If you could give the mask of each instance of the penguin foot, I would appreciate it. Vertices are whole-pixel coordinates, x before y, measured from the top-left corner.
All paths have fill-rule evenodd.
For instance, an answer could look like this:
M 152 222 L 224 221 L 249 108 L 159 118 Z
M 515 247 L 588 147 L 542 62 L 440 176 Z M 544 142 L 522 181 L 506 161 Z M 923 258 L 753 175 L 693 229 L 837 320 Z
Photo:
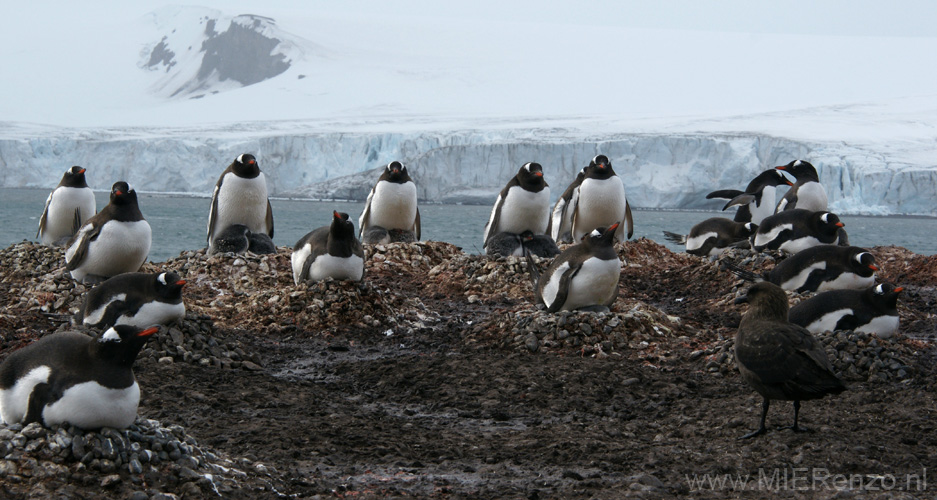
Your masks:
M 767 429 L 764 427 L 760 427 L 760 428 L 756 430 L 742 436 L 737 439 L 741 440 L 748 439 L 767 433 Z

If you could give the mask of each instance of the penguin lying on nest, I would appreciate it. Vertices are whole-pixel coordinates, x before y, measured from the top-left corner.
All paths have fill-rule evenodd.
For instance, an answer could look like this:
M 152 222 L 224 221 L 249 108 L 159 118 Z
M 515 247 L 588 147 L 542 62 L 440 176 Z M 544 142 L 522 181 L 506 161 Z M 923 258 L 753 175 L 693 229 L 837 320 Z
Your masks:
M 875 264 L 875 258 L 868 250 L 858 247 L 846 247 L 835 245 L 820 245 L 805 249 L 779 262 L 771 271 L 759 275 L 741 268 L 731 262 L 724 262 L 723 267 L 745 280 L 756 282 L 767 281 L 779 286 L 785 290 L 801 293 L 843 289 L 859 289 L 874 285 L 875 273 L 879 269 Z
M 554 259 L 546 271 L 541 276 L 528 251 L 526 256 L 537 301 L 544 304 L 549 312 L 565 310 L 607 311 L 617 298 L 622 263 L 614 247 L 614 241 L 619 222 L 607 228 L 598 228 L 585 236 L 580 243 L 570 246 Z
M 535 234 L 529 230 L 518 234 L 507 232 L 499 233 L 489 238 L 485 247 L 487 256 L 523 256 L 528 253 L 544 258 L 553 257 L 561 252 L 551 237 L 545 234 Z

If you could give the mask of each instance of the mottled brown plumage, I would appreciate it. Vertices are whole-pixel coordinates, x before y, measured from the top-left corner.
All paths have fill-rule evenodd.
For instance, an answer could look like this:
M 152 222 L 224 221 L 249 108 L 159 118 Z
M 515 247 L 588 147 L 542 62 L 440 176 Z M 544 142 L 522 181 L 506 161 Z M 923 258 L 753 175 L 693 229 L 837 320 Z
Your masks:
M 741 437 L 750 438 L 766 432 L 765 422 L 770 400 L 794 400 L 794 422 L 790 429 L 797 431 L 807 430 L 798 426 L 800 401 L 820 398 L 828 394 L 837 394 L 846 389 L 843 383 L 834 373 L 830 362 L 821 344 L 805 329 L 788 321 L 788 301 L 786 293 L 778 286 L 768 282 L 761 282 L 752 286 L 744 297 L 737 299 L 736 303 L 750 303 L 749 311 L 743 316 L 738 329 L 735 345 L 736 362 L 743 379 L 764 398 L 762 415 L 759 429 Z

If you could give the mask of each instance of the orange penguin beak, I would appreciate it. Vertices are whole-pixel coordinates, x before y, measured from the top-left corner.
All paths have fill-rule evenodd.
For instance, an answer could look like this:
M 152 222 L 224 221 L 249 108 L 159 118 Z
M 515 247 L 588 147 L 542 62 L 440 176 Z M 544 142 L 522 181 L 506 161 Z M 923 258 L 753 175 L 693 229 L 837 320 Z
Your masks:
M 187 283 L 186 280 L 183 280 L 181 279 L 175 283 L 176 285 L 183 286 Z
M 873 264 L 871 264 L 868 266 L 871 270 L 876 271 L 880 270 L 879 269 L 878 267 Z
M 159 326 L 153 326 L 142 331 L 137 334 L 138 337 L 147 337 L 155 333 L 159 330 Z
M 904 287 L 896 287 L 894 290 L 895 293 L 899 293 L 903 291 L 904 289 Z
M 333 211 L 333 217 L 336 218 L 341 218 L 341 217 L 337 211 Z
M 78 171 L 78 174 L 82 174 L 85 173 L 86 169 L 82 168 Z
M 535 174 L 534 175 L 539 177 L 543 177 L 543 173 L 541 172 L 535 172 Z
M 845 224 L 841 222 L 838 222 L 837 224 L 836 222 L 836 226 L 841 228 L 845 226 Z
M 616 223 L 609 227 L 607 231 L 610 232 L 614 232 L 619 227 L 620 223 Z

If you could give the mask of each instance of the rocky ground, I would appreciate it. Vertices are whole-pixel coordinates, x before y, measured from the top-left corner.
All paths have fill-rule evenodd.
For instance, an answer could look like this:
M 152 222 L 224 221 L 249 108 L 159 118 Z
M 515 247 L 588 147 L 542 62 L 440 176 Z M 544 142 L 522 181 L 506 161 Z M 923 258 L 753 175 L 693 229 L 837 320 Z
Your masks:
M 761 399 L 739 379 L 732 357 L 734 330 L 743 310 L 732 301 L 747 286 L 714 262 L 672 252 L 644 239 L 624 244 L 620 296 L 609 313 L 547 313 L 532 304 L 525 261 L 468 255 L 450 244 L 431 242 L 370 247 L 364 283 L 325 282 L 306 287 L 292 284 L 288 248 L 270 256 L 207 255 L 189 251 L 167 262 L 146 265 L 144 271 L 175 270 L 188 281 L 184 294 L 189 314 L 182 323 L 162 330 L 141 354 L 135 368 L 143 392 L 138 421 L 127 430 L 0 426 L 0 498 L 202 498 L 355 497 L 510 498 L 735 498 L 752 489 L 751 496 L 934 498 L 937 493 L 937 451 L 934 342 L 937 331 L 937 257 L 923 257 L 892 246 L 871 249 L 883 267 L 881 278 L 906 287 L 900 305 L 902 336 L 888 340 L 842 331 L 819 336 L 850 390 L 838 396 L 804 403 L 800 422 L 813 430 L 803 434 L 780 429 L 746 442 L 736 439 L 757 426 Z M 60 251 L 25 242 L 0 251 L 0 358 L 43 335 L 72 327 L 68 322 L 86 289 L 67 278 Z M 736 250 L 724 257 L 761 271 L 773 266 L 772 258 Z M 776 402 L 768 415 L 771 428 L 791 423 L 791 403 Z

